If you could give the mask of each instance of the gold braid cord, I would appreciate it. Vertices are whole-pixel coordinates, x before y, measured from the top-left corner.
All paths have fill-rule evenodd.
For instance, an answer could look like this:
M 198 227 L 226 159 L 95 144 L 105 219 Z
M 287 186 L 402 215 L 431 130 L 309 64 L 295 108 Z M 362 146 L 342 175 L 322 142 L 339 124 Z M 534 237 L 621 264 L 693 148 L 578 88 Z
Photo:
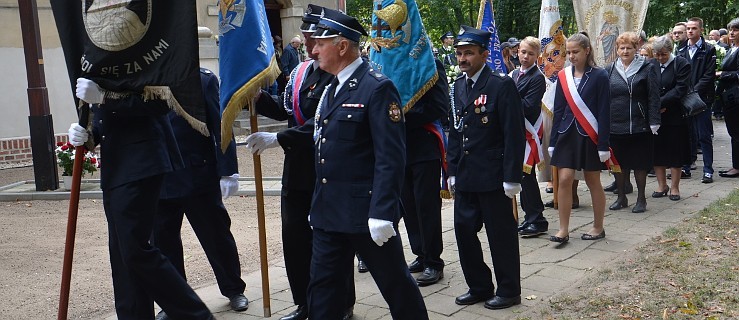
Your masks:
M 277 78 L 281 71 L 273 54 L 269 66 L 247 82 L 233 94 L 222 113 L 221 128 L 221 151 L 225 152 L 233 138 L 233 124 L 240 111 L 244 108 L 250 110 L 251 114 L 255 116 L 255 111 L 253 107 L 255 97 L 259 96 L 261 88 L 272 84 Z
M 423 95 L 434 86 L 439 77 L 437 72 L 434 72 L 434 75 L 423 85 L 405 105 L 403 109 L 404 114 L 408 112 Z M 434 66 L 434 70 L 436 70 L 435 68 Z

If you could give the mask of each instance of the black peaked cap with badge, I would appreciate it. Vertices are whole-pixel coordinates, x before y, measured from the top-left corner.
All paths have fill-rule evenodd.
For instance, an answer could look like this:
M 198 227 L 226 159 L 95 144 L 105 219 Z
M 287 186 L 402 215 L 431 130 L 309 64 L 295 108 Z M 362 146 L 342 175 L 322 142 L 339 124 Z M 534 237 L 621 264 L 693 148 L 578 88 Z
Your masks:
M 447 38 L 454 38 L 454 36 L 452 32 L 450 31 L 448 32 L 445 33 L 445 34 L 441 36 L 440 40 L 442 40 L 442 41 Z
M 460 31 L 454 44 L 455 47 L 459 46 L 470 45 L 477 45 L 483 47 L 484 49 L 488 49 L 488 45 L 491 37 L 491 33 L 486 31 L 481 30 L 468 26 L 462 25 Z
M 308 6 L 306 9 L 302 18 L 303 23 L 300 28 L 301 31 L 307 33 L 311 33 L 316 31 L 316 27 L 320 20 L 324 10 L 324 8 L 320 6 L 312 4 L 308 4 Z
M 333 38 L 338 36 L 342 36 L 348 39 L 359 43 L 361 36 L 368 36 L 368 34 L 359 22 L 353 17 L 347 15 L 337 10 L 323 8 L 323 14 L 312 37 L 318 39 Z

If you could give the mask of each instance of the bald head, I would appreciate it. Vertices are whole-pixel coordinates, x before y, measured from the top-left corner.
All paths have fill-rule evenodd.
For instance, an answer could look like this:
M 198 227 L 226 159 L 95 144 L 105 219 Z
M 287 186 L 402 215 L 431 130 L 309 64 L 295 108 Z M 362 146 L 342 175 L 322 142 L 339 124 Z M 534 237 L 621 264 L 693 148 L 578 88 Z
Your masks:
M 291 39 L 290 44 L 295 48 L 299 48 L 301 44 L 302 41 L 299 36 L 298 38 L 297 36 Z

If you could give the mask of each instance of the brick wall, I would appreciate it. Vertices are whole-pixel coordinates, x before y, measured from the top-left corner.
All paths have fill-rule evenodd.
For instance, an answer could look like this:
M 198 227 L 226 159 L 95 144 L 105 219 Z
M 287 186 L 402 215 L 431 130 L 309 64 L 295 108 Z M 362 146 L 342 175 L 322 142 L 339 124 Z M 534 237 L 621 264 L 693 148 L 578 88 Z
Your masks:
M 32 155 L 30 137 L 25 137 L 19 138 L 0 139 L 0 166 L 26 165 L 32 162 Z M 67 134 L 55 135 L 55 142 L 67 142 Z

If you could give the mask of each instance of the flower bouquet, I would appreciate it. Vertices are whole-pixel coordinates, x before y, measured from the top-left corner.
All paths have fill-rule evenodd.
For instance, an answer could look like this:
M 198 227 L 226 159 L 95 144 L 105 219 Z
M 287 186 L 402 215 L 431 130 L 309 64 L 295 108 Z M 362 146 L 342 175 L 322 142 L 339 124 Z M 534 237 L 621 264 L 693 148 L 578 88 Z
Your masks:
M 458 66 L 449 66 L 446 71 L 447 79 L 448 83 L 451 85 L 461 73 L 461 71 Z
M 75 153 L 75 147 L 69 143 L 58 142 L 55 150 L 58 164 L 63 171 L 62 176 L 72 176 Z M 92 152 L 87 151 L 85 154 L 82 170 L 82 177 L 87 173 L 91 174 L 96 171 L 99 166 L 99 161 L 97 155 Z
M 717 67 L 716 65 L 716 70 L 720 72 L 722 64 L 724 58 L 725 58 L 727 51 L 724 47 L 718 45 L 716 41 L 714 40 L 706 40 L 706 43 L 713 45 L 716 51 L 716 61 Z

